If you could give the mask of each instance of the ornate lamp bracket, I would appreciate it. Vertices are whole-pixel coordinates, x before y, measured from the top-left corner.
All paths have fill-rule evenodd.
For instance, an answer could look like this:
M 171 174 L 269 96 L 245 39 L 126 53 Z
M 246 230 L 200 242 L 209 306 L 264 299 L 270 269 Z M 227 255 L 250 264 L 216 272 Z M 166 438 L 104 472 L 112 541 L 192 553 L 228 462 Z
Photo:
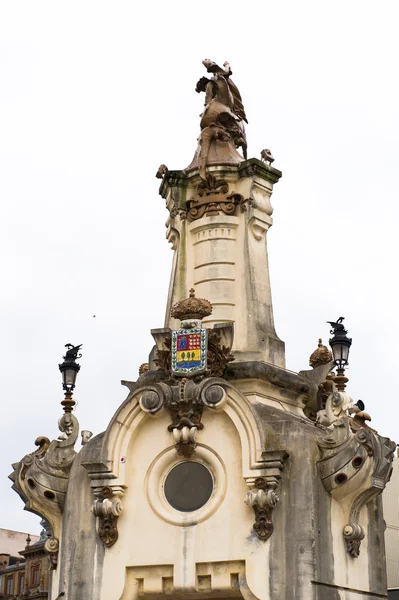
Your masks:
M 361 542 L 366 533 L 365 528 L 359 524 L 359 518 L 362 507 L 368 504 L 382 492 L 390 478 L 392 470 L 392 462 L 396 444 L 387 438 L 383 438 L 367 427 L 360 428 L 354 435 L 349 424 L 353 421 L 340 410 L 338 416 L 326 430 L 325 435 L 318 440 L 318 444 L 321 456 L 317 464 L 319 475 L 326 490 L 337 502 L 349 497 L 351 501 L 347 524 L 343 529 L 343 535 L 348 553 L 356 559 L 359 555 Z M 330 399 L 339 394 L 334 394 L 327 400 L 326 415 L 331 411 L 329 405 Z
M 281 478 L 284 465 L 284 461 L 288 456 L 287 451 L 269 451 L 264 453 L 264 457 L 266 462 L 266 468 L 263 475 L 255 478 L 247 478 L 246 481 L 250 489 L 243 500 L 248 506 L 254 510 L 255 518 L 253 529 L 258 538 L 262 541 L 267 541 L 272 534 L 274 529 L 272 517 L 273 510 L 279 501 L 279 497 L 276 492 Z

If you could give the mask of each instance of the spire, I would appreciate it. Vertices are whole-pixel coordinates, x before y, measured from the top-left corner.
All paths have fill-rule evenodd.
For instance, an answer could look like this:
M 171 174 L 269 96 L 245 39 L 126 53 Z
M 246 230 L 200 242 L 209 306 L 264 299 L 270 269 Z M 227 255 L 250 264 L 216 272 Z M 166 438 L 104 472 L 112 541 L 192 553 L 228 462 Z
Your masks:
M 167 237 L 175 253 L 166 312 L 165 327 L 179 328 L 180 311 L 188 308 L 181 301 L 191 304 L 199 299 L 187 298 L 189 289 L 194 287 L 199 297 L 208 299 L 212 307 L 212 312 L 201 314 L 203 325 L 209 328 L 216 324 L 232 322 L 235 329 L 233 350 L 237 360 L 260 360 L 285 367 L 284 345 L 275 332 L 269 276 L 266 235 L 272 223 L 272 207 L 270 201 L 274 185 L 281 178 L 282 173 L 270 165 L 274 158 L 269 149 L 262 151 L 261 160 L 256 158 L 248 159 L 245 126 L 247 119 L 240 92 L 231 79 L 232 71 L 228 62 L 221 67 L 207 58 L 203 63 L 210 77 L 200 77 L 195 91 L 205 93 L 205 105 L 200 122 L 201 129 L 197 151 L 189 167 L 181 171 L 171 171 L 163 163 L 158 170 L 157 177 L 161 179 L 160 193 L 165 200 L 169 215 L 167 222 Z

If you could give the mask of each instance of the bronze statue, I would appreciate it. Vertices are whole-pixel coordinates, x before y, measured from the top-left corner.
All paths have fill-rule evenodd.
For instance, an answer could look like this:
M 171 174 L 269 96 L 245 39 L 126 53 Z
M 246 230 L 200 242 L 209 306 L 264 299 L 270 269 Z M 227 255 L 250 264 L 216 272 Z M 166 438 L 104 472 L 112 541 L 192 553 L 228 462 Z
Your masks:
M 247 145 L 244 124 L 247 120 L 240 93 L 238 89 L 231 79 L 232 72 L 229 63 L 225 62 L 222 68 L 209 59 L 205 59 L 203 63 L 208 73 L 212 73 L 212 78 L 201 77 L 197 83 L 196 88 L 197 93 L 205 92 L 205 109 L 201 116 L 201 133 L 199 141 L 199 167 L 201 178 L 206 179 L 206 168 L 211 147 L 213 143 L 222 142 L 221 147 L 215 151 L 219 158 L 221 164 L 237 163 L 243 160 L 235 149 L 241 147 L 245 160 L 247 156 Z

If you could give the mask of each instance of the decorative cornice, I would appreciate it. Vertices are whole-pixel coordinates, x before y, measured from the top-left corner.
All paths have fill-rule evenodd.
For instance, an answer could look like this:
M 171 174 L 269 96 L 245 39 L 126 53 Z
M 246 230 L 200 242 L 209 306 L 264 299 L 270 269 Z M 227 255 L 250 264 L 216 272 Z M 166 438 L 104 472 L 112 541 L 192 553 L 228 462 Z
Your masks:
M 178 170 L 172 171 L 167 170 L 163 177 L 159 190 L 160 195 L 165 199 L 167 198 L 168 191 L 171 187 L 186 188 L 188 184 L 189 180 L 186 173 L 182 170 Z
M 263 178 L 274 184 L 278 182 L 282 175 L 281 171 L 271 166 L 264 163 L 260 160 L 256 158 L 252 158 L 238 165 L 238 169 L 239 177 L 241 178 L 255 175 Z

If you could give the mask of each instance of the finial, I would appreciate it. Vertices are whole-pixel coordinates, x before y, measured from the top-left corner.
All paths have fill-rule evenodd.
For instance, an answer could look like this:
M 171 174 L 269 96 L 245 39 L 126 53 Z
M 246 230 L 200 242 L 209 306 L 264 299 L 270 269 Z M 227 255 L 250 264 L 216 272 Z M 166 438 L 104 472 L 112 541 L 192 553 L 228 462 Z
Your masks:
M 270 165 L 274 162 L 274 158 L 270 150 L 269 149 L 265 149 L 261 151 L 261 160 L 266 164 Z
M 197 319 L 201 320 L 212 313 L 212 305 L 207 299 L 196 298 L 194 288 L 191 288 L 189 292 L 189 298 L 183 300 L 178 302 L 172 307 L 171 313 L 171 317 L 182 320 Z
M 168 172 L 168 169 L 166 165 L 162 164 L 161 164 L 158 169 L 157 173 L 156 174 L 156 178 L 160 179 L 164 179 Z
M 28 535 L 26 539 L 26 546 L 29 547 L 31 542 L 31 538 L 29 532 Z
M 322 344 L 322 338 L 318 338 L 318 347 L 311 355 L 309 359 L 309 363 L 312 368 L 318 367 L 318 366 L 327 364 L 332 361 L 332 354 L 330 350 L 326 346 Z

